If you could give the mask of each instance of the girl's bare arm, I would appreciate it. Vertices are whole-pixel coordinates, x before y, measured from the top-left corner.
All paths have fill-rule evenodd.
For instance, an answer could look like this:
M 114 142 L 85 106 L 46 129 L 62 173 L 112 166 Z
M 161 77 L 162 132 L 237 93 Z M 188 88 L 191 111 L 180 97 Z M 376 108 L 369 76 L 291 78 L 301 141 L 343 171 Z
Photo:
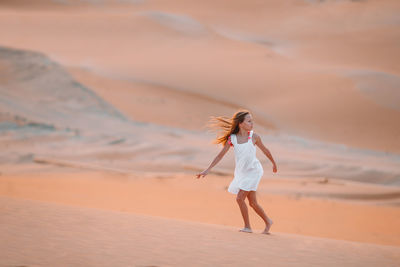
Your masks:
M 269 159 L 272 163 L 273 165 L 273 172 L 277 172 L 277 167 L 275 162 L 270 151 L 266 148 L 262 142 L 261 137 L 259 135 L 255 134 L 254 135 L 256 141 L 255 143 L 261 150 Z
M 207 175 L 210 170 L 222 159 L 227 152 L 229 150 L 230 146 L 229 142 L 226 142 L 226 143 L 222 149 L 219 153 L 214 159 L 208 168 L 202 172 L 197 174 L 197 178 L 203 177 Z

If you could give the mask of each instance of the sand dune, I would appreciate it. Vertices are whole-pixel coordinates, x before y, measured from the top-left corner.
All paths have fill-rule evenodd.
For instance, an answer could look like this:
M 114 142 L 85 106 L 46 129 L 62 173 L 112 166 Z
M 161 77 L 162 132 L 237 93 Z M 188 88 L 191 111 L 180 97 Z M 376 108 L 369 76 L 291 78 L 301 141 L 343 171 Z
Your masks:
M 0 229 L 1 239 L 7 241 L 1 243 L 1 263 L 6 265 L 21 266 L 51 265 L 64 266 L 105 266 L 118 265 L 163 266 L 190 265 L 199 266 L 220 265 L 240 266 L 244 265 L 261 266 L 304 266 L 317 265 L 336 266 L 340 264 L 346 266 L 396 266 L 399 261 L 399 248 L 394 247 L 324 239 L 278 233 L 269 236 L 257 234 L 243 234 L 230 227 L 211 225 L 101 210 L 66 206 L 33 201 L 2 198 L 1 203 L 2 214 L 0 219 L 10 227 Z M 37 238 L 42 239 L 39 247 L 35 245 Z
M 0 195 L 10 197 L 36 200 L 141 214 L 237 227 L 242 227 L 242 221 L 234 196 L 226 191 L 232 177 L 224 177 L 212 175 L 198 181 L 191 175 L 172 173 L 154 173 L 150 170 L 144 173 L 139 172 L 126 174 L 92 169 L 88 171 L 71 169 L 64 167 L 63 171 L 43 168 L 41 172 L 33 171 L 17 174 L 3 174 L 0 178 Z M 260 203 L 275 222 L 273 232 L 281 232 L 336 239 L 396 246 L 400 246 L 400 229 L 398 228 L 400 217 L 398 189 L 380 186 L 334 180 L 327 181 L 308 178 L 299 179 L 278 178 L 274 179 L 262 179 L 258 191 L 258 198 Z M 259 230 L 263 229 L 263 221 L 250 209 L 250 218 L 253 228 Z M 375 197 L 386 195 L 386 198 Z
M 18 171 L 20 162 L 41 163 L 74 166 L 78 167 L 103 166 L 104 170 L 116 170 L 127 173 L 140 171 L 163 172 L 187 172 L 200 171 L 220 148 L 211 146 L 212 136 L 203 134 L 208 130 L 203 127 L 211 115 L 234 112 L 239 107 L 228 101 L 222 101 L 212 97 L 142 81 L 103 76 L 99 74 L 72 68 L 73 78 L 62 67 L 42 54 L 20 50 L 3 48 L 0 61 L 7 75 L 0 88 L 3 100 L 0 104 L 3 131 L 8 133 L 2 139 L 2 163 L 17 164 L 8 171 Z M 373 183 L 398 185 L 399 181 L 398 156 L 378 152 L 358 150 L 280 134 L 277 130 L 275 135 L 271 135 L 272 121 L 259 119 L 263 113 L 255 110 L 254 114 L 259 122 L 256 131 L 263 136 L 263 140 L 276 156 L 281 170 L 279 175 L 299 177 L 323 177 L 355 180 Z M 230 175 L 233 169 L 233 153 L 227 156 L 231 161 L 225 160 L 215 170 L 217 174 Z M 267 169 L 270 165 L 264 155 L 259 156 Z M 207 105 L 207 111 L 202 110 Z
M 241 106 L 225 101 L 221 101 L 199 94 L 188 92 L 178 89 L 143 81 L 138 81 L 120 78 L 120 79 L 106 77 L 92 72 L 78 68 L 69 68 L 70 73 L 78 80 L 91 88 L 95 88 L 96 92 L 104 99 L 117 106 L 121 112 L 131 119 L 144 122 L 150 122 L 155 124 L 187 129 L 192 130 L 200 130 L 208 131 L 205 126 L 212 115 L 219 114 L 231 114 Z M 258 122 L 265 127 L 270 127 L 272 123 L 267 123 Z
M 26 121 L 53 125 L 54 127 L 75 129 L 96 128 L 97 125 L 123 121 L 126 119 L 114 108 L 97 96 L 90 90 L 77 82 L 60 66 L 56 62 L 52 61 L 42 54 L 28 51 L 15 50 L 7 48 L 0 48 L 0 64 L 7 67 L 5 70 L 5 77 L 1 84 L 0 90 L 2 100 L 0 107 L 1 112 L 24 118 Z
M 172 88 L 177 88 L 213 99 L 249 108 L 256 111 L 258 120 L 268 122 L 281 132 L 356 147 L 398 153 L 399 129 L 395 122 L 400 116 L 399 111 L 390 107 L 397 104 L 397 98 L 371 100 L 370 94 L 359 90 L 360 79 L 351 79 L 346 73 L 363 71 L 385 73 L 397 78 L 399 74 L 397 54 L 398 29 L 395 9 L 399 10 L 398 1 L 329 1 L 318 3 L 303 1 L 267 1 L 263 3 L 235 1 L 226 6 L 226 1 L 193 1 L 184 6 L 175 1 L 156 1 L 120 6 L 118 2 L 108 1 L 101 5 L 94 4 L 88 11 L 72 4 L 66 9 L 56 8 L 49 11 L 25 11 L 21 9 L 3 9 L 1 18 L 4 32 L 3 45 L 42 51 L 67 67 L 81 67 L 110 75 L 119 75 Z M 367 79 L 376 80 L 382 90 L 390 91 L 393 86 L 373 76 Z M 102 40 L 105 33 L 109 34 L 107 40 Z M 57 15 L 57 23 L 51 20 Z
M 396 0 L 338 1 L 317 1 L 295 0 L 280 1 L 204 0 L 170 1 L 112 0 L 0 0 L 0 221 L 0 260 L 0 266 L 174 266 L 178 265 L 333 266 L 395 266 L 399 264 L 400 226 L 400 123 L 400 117 L 399 20 L 400 2 Z M 257 151 L 265 172 L 257 193 L 260 202 L 275 222 L 270 236 L 246 235 L 236 232 L 243 223 L 233 196 L 225 191 L 233 176 L 234 158 L 232 149 L 206 179 L 196 180 L 194 174 L 204 169 L 222 147 L 210 144 L 214 137 L 204 126 L 210 116 L 222 115 L 229 116 L 240 107 L 250 109 L 256 121 L 255 129 L 278 163 L 278 173 L 273 173 L 270 161 Z M 264 224 L 251 209 L 250 218 L 254 229 L 260 232 Z

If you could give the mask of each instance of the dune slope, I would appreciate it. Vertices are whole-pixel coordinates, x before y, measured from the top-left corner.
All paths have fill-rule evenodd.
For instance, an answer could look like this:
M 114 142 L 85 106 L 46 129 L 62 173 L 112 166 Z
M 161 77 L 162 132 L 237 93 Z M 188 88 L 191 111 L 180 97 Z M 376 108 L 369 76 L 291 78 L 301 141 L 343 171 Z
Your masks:
M 0 203 L 2 227 L 0 231 L 0 236 L 3 241 L 0 245 L 0 264 L 10 266 L 128 266 L 181 266 L 185 265 L 200 266 L 241 266 L 245 265 L 260 266 L 298 266 L 322 265 L 327 266 L 396 266 L 400 259 L 400 249 L 395 247 L 366 244 L 277 233 L 270 235 L 240 233 L 230 227 L 226 227 L 189 222 L 93 209 L 66 206 L 41 202 L 15 199 L 1 197 Z M 40 245 L 36 245 L 37 240 L 41 240 Z

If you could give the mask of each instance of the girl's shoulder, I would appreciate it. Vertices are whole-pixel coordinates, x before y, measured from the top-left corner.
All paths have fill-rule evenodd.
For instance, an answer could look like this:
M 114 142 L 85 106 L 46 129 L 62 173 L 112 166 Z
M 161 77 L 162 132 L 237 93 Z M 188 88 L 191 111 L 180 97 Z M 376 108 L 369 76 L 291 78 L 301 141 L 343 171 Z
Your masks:
M 259 140 L 261 138 L 258 134 L 253 131 L 253 134 L 252 135 L 255 140 Z

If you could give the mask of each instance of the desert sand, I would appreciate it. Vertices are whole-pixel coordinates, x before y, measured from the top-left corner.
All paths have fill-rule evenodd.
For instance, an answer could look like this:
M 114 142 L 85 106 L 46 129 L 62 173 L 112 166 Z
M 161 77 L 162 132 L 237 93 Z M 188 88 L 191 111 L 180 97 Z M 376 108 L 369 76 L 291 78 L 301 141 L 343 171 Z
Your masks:
M 282 1 L 262 1 L 220 0 L 216 1 L 76 0 L 0 1 L 0 240 L 0 266 L 361 266 L 398 266 L 400 262 L 400 84 L 399 23 L 400 2 L 395 0 L 339 1 L 286 0 Z M 253 234 L 238 233 L 242 220 L 234 196 L 226 190 L 233 177 L 234 155 L 232 149 L 206 178 L 197 180 L 195 174 L 205 169 L 222 147 L 211 144 L 216 135 L 205 126 L 210 116 L 230 116 L 239 108 L 248 108 L 255 118 L 255 129 L 278 163 L 278 173 L 272 173 L 271 163 L 259 150 L 257 155 L 264 167 L 264 175 L 257 191 L 259 201 L 274 222 L 270 235 L 261 235 L 263 221 L 250 209 Z
M 138 175 L 117 174 L 110 172 L 81 172 L 67 173 L 41 173 L 34 175 L 23 174 L 0 177 L 1 185 L 0 192 L 3 196 L 28 199 L 72 205 L 165 217 L 221 225 L 241 227 L 242 221 L 234 196 L 225 190 L 231 178 L 210 175 L 201 180 L 182 174 L 155 177 Z M 325 182 L 314 179 L 279 179 L 262 180 L 258 190 L 259 200 L 276 223 L 273 227 L 274 232 L 282 232 L 386 245 L 400 246 L 400 230 L 398 226 L 400 222 L 400 190 L 354 183 Z M 261 219 L 252 211 L 251 220 L 255 229 L 262 230 L 264 225 Z
M 334 240 L 280 233 L 269 235 L 243 234 L 230 227 L 139 215 L 130 213 L 68 206 L 51 203 L 1 197 L 2 222 L 11 225 L 0 233 L 2 238 L 1 247 L 2 263 L 7 266 L 185 266 L 241 266 L 245 265 L 258 266 L 316 266 L 320 265 L 375 266 L 379 265 L 396 266 L 399 260 L 399 247 L 393 247 Z M 41 241 L 39 246 L 32 241 L 33 238 Z M 19 251 L 9 249 L 19 247 Z

